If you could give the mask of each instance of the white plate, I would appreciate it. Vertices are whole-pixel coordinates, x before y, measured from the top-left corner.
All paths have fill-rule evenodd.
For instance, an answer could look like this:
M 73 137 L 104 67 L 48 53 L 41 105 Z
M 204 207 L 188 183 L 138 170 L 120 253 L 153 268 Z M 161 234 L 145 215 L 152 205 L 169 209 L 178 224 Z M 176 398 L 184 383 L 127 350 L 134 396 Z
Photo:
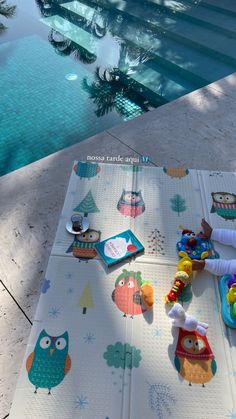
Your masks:
M 83 218 L 82 223 L 82 227 L 83 227 L 81 231 L 74 231 L 72 227 L 72 222 L 70 219 L 66 224 L 66 230 L 71 234 L 75 235 L 79 235 L 87 231 L 89 227 L 89 222 L 87 218 L 85 218 L 87 217 Z

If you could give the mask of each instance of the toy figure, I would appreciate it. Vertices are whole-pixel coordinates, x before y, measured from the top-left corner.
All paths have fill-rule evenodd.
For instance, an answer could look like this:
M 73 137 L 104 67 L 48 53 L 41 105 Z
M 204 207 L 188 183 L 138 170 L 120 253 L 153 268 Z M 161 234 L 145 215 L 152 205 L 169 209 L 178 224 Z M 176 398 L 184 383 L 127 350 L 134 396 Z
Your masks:
M 227 280 L 228 292 L 226 295 L 227 302 L 230 304 L 230 314 L 233 320 L 235 320 L 235 324 L 236 322 L 236 273 L 232 275 L 231 275 L 228 281 Z
M 208 239 L 204 234 L 200 232 L 200 233 L 196 235 L 193 231 L 185 229 L 182 232 L 182 236 L 180 241 L 177 243 L 177 247 L 178 255 L 181 257 L 187 257 L 191 259 L 204 259 L 210 256 L 211 256 L 210 247 Z
M 177 302 L 182 292 L 186 286 L 190 283 L 190 279 L 188 274 L 186 272 L 182 271 L 177 271 L 174 277 L 174 283 L 171 288 L 170 292 L 165 296 L 165 300 L 166 304 L 173 304 Z
M 236 274 L 232 274 L 234 275 L 225 275 L 220 278 L 219 282 L 219 286 L 221 301 L 221 312 L 223 320 L 227 326 L 232 328 L 236 328 Z
M 190 331 L 194 331 L 198 332 L 201 336 L 205 336 L 207 331 L 208 325 L 206 323 L 198 321 L 194 316 L 190 315 L 187 314 L 181 304 L 177 303 L 176 303 L 171 309 L 168 314 L 168 315 L 172 320 L 172 325 L 176 327 L 180 327 L 185 330 Z
M 140 289 L 140 293 L 141 299 L 148 310 L 152 309 L 154 304 L 154 291 L 153 286 L 149 283 L 144 281 Z
M 193 274 L 192 267 L 192 263 L 191 259 L 187 256 L 185 257 L 183 257 L 178 263 L 178 271 L 182 271 L 186 272 L 189 276 L 191 279 Z

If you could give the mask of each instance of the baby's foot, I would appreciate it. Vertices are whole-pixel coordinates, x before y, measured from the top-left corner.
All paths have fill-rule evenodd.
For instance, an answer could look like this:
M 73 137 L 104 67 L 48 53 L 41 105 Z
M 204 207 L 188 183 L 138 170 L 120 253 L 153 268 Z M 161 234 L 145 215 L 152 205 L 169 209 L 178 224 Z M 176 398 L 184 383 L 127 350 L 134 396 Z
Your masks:
M 201 225 L 203 229 L 204 234 L 206 235 L 209 240 L 210 238 L 212 233 L 212 229 L 210 225 L 207 223 L 205 219 L 202 219 Z

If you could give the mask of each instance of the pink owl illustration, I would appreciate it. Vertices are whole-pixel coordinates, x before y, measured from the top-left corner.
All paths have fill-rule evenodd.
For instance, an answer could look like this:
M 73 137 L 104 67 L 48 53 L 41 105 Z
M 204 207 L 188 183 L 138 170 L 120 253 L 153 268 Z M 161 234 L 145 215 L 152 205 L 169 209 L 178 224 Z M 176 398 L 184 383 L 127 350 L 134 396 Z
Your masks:
M 140 289 L 142 288 L 142 281 L 141 272 L 128 271 L 123 268 L 123 271 L 116 280 L 115 285 L 115 289 L 113 290 L 112 297 L 113 302 L 114 302 L 119 310 L 124 313 L 123 316 L 126 317 L 129 315 L 133 318 L 134 315 L 139 315 L 145 312 L 148 309 L 143 305 L 140 293 Z
M 142 196 L 141 189 L 137 192 L 131 191 L 125 191 L 123 188 L 123 191 L 118 203 L 117 208 L 120 212 L 122 215 L 129 216 L 134 218 L 142 214 L 145 210 L 145 204 L 143 199 Z

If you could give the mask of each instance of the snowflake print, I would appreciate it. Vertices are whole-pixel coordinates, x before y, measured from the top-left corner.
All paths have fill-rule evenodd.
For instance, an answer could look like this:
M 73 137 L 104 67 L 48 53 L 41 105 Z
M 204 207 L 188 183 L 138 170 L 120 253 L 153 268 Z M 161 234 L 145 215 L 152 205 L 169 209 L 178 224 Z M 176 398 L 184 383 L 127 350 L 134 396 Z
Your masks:
M 68 294 L 72 294 L 74 291 L 74 289 L 72 288 L 68 288 L 67 293 Z
M 161 330 L 159 329 L 155 329 L 153 333 L 153 336 L 156 337 L 160 337 L 161 333 Z
M 83 337 L 84 341 L 84 343 L 90 344 L 93 343 L 96 338 L 95 338 L 94 334 L 89 332 L 90 333 L 88 333 Z
M 61 313 L 60 314 L 60 309 L 56 307 L 52 307 L 49 311 L 49 313 L 48 311 L 50 317 L 55 318 L 57 318 Z
M 87 397 L 86 397 L 83 395 L 79 396 L 78 395 L 75 401 L 75 405 L 77 409 L 78 408 L 81 410 L 85 409 L 86 405 L 88 405 Z
M 226 417 L 232 419 L 236 419 L 236 410 L 235 412 L 232 408 L 231 410 L 228 410 L 228 415 L 227 413 Z
M 197 309 L 196 312 L 197 315 L 201 315 L 202 313 L 202 309 Z

